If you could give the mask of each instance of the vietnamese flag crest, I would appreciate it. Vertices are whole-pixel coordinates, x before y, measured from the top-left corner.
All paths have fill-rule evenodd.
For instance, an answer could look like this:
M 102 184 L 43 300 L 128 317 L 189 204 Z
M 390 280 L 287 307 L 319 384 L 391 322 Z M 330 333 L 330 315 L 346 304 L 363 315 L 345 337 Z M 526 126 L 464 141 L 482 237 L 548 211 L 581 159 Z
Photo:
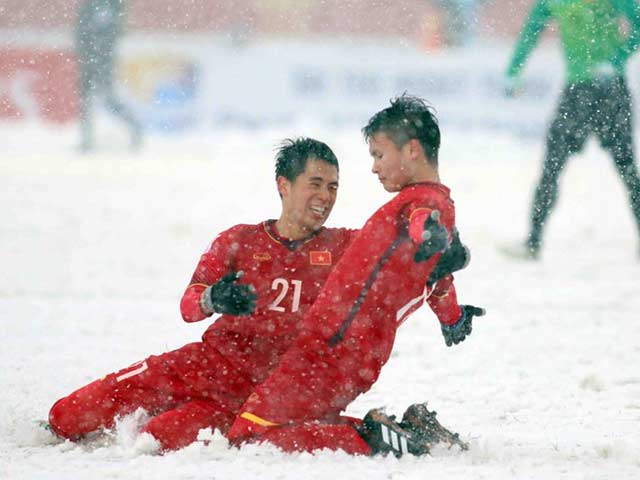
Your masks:
M 328 266 L 332 264 L 332 259 L 331 252 L 327 251 L 310 251 L 309 254 L 310 265 L 321 265 Z

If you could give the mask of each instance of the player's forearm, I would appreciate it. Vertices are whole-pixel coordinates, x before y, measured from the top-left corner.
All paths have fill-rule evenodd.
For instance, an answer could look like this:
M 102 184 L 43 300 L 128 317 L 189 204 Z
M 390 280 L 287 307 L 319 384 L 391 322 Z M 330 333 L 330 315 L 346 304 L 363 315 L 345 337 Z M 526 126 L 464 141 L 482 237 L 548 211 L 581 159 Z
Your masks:
M 460 318 L 461 312 L 457 299 L 457 295 L 453 281 L 453 276 L 449 274 L 438 281 L 434 286 L 432 291 L 427 299 L 428 304 L 442 325 L 452 325 Z
M 532 10 L 517 41 L 512 58 L 507 70 L 508 77 L 515 77 L 519 76 L 530 53 L 536 45 L 550 15 L 545 2 L 539 0 Z

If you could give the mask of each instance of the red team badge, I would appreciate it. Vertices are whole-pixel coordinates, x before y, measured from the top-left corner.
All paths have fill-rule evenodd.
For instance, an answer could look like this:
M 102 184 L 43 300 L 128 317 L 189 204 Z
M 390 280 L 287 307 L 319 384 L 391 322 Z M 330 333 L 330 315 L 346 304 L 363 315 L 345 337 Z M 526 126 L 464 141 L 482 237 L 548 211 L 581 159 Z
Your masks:
M 332 260 L 331 252 L 327 251 L 309 251 L 309 260 L 311 265 L 331 266 Z

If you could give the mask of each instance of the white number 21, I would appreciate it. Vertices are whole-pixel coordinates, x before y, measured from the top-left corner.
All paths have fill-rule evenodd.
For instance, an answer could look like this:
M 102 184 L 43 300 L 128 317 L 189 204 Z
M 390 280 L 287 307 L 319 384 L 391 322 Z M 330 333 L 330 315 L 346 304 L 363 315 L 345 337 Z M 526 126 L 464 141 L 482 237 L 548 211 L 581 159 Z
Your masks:
M 269 309 L 280 312 L 284 312 L 287 310 L 282 306 L 280 305 L 287 295 L 290 285 L 286 279 L 280 278 L 276 278 L 271 285 L 272 290 L 279 290 L 276 299 L 269 305 Z M 296 312 L 299 308 L 302 285 L 302 281 L 298 280 L 292 280 L 290 282 L 293 286 L 293 296 L 291 304 L 291 312 Z

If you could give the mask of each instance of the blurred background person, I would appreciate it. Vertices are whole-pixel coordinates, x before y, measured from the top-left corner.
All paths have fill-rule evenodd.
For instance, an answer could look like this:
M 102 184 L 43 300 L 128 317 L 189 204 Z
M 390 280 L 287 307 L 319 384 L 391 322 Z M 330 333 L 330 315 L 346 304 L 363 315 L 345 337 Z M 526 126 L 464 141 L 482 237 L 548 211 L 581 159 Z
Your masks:
M 140 149 L 142 141 L 142 133 L 140 124 L 131 111 L 118 96 L 114 87 L 114 71 L 116 64 L 116 54 L 118 41 L 123 32 L 124 4 L 122 0 L 86 0 L 80 5 L 75 33 L 75 48 L 78 62 L 79 76 L 78 82 L 79 100 L 79 115 L 81 134 L 80 152 L 86 153 L 95 149 L 94 118 L 96 100 L 102 99 L 108 110 L 126 123 L 130 131 L 130 146 L 133 151 Z
M 640 8 L 636 0 L 536 0 L 520 34 L 507 71 L 507 95 L 512 96 L 520 90 L 519 79 L 527 58 L 537 43 L 541 33 L 552 20 L 557 22 L 566 63 L 565 85 L 546 138 L 546 155 L 541 176 L 535 191 L 530 219 L 530 231 L 524 244 L 507 247 L 505 253 L 527 259 L 535 259 L 539 257 L 545 223 L 557 199 L 559 177 L 569 156 L 582 150 L 590 134 L 596 134 L 602 148 L 610 153 L 629 196 L 632 210 L 640 232 L 640 181 L 634 156 L 631 96 L 625 78 L 625 65 L 640 43 Z M 621 26 L 624 20 L 629 22 L 628 34 Z
M 462 47 L 470 45 L 475 40 L 478 10 L 479 6 L 484 0 L 437 0 L 437 3 L 440 7 L 444 16 L 445 26 L 444 30 L 445 36 L 444 41 L 446 46 L 453 47 Z

